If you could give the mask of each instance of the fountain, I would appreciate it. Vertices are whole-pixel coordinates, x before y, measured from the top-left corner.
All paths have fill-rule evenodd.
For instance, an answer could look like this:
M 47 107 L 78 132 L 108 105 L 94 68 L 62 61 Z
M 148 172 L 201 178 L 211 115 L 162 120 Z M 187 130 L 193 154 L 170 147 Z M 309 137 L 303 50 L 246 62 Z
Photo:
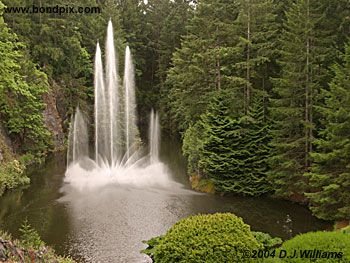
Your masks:
M 113 27 L 111 21 L 109 21 L 107 30 L 105 72 L 104 71 L 100 46 L 97 42 L 94 69 L 94 125 L 95 133 L 94 154 L 90 157 L 89 148 L 88 127 L 86 119 L 78 107 L 72 119 L 69 136 L 69 143 L 67 157 L 68 166 L 66 172 L 65 181 L 79 188 L 87 187 L 91 188 L 112 183 L 139 186 L 169 186 L 170 180 L 166 167 L 159 159 L 160 127 L 157 113 L 152 109 L 150 116 L 148 153 L 145 154 L 145 150 L 141 141 L 137 124 L 134 70 L 130 48 L 127 45 L 125 53 L 124 74 L 122 85 L 118 74 L 118 60 L 114 45 Z

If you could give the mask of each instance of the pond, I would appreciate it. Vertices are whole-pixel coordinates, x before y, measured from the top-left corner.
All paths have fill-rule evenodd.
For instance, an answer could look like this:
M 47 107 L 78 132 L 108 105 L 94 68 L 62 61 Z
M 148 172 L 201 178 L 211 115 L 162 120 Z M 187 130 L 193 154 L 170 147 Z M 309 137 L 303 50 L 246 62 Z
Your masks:
M 276 200 L 269 198 L 252 198 L 232 196 L 220 196 L 197 193 L 191 190 L 187 179 L 185 162 L 181 155 L 179 143 L 169 140 L 162 144 L 161 153 L 161 159 L 167 166 L 174 181 L 183 185 L 183 189 L 147 189 L 109 185 L 95 190 L 79 191 L 70 187 L 63 182 L 66 165 L 66 160 L 63 154 L 52 157 L 41 167 L 34 169 L 30 173 L 31 185 L 24 189 L 19 189 L 6 193 L 0 200 L 0 229 L 6 230 L 15 237 L 19 236 L 18 229 L 25 219 L 38 231 L 44 241 L 62 255 L 69 255 L 80 262 L 150 262 L 149 258 L 138 252 L 146 246 L 141 242 L 164 233 L 178 220 L 187 216 L 201 213 L 232 212 L 239 216 L 256 231 L 261 231 L 286 239 L 299 233 L 317 230 L 330 229 L 331 225 L 312 216 L 308 209 L 302 206 L 285 201 Z

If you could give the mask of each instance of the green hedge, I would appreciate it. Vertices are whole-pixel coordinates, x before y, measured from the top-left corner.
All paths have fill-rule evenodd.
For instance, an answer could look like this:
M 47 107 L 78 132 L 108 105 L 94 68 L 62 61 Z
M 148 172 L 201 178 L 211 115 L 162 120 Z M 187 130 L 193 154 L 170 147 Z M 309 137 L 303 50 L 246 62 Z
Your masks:
M 294 263 L 315 262 L 319 263 L 338 262 L 350 263 L 350 235 L 346 233 L 338 231 L 330 232 L 325 232 L 319 231 L 317 232 L 311 232 L 299 235 L 283 243 L 282 247 L 276 251 L 276 257 L 272 259 L 266 260 L 266 262 L 289 262 Z M 337 253 L 341 252 L 343 256 L 340 260 L 340 258 L 334 258 L 336 257 L 329 252 Z M 292 257 L 295 250 L 297 257 L 292 258 L 288 258 L 288 255 Z M 286 253 L 287 257 L 280 259 L 280 255 L 284 255 Z M 313 252 L 314 256 L 314 259 L 309 259 Z M 301 259 L 301 251 L 303 251 L 304 256 Z M 309 258 L 305 258 L 305 254 L 309 254 Z M 327 257 L 322 259 L 322 256 Z M 282 252 L 283 249 L 285 252 Z
M 151 256 L 156 263 L 195 263 L 204 262 L 208 263 L 229 262 L 248 262 L 242 255 L 242 251 L 255 249 L 263 247 L 257 241 L 250 230 L 249 225 L 245 224 L 242 219 L 230 213 L 219 213 L 211 215 L 198 215 L 183 219 L 178 222 L 163 236 L 151 239 L 145 242 L 150 246 L 142 252 Z

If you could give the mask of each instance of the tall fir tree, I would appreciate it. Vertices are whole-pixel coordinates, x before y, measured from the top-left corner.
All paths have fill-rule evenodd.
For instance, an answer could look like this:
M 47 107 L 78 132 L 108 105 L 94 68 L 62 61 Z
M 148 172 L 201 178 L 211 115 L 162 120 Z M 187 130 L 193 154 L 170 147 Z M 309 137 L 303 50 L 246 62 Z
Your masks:
M 227 105 L 225 103 L 223 96 L 215 96 L 214 98 L 208 107 L 206 114 L 202 115 L 201 121 L 204 129 L 204 136 L 202 157 L 199 163 L 200 167 L 209 178 L 213 180 L 217 189 L 222 192 L 246 193 L 245 188 L 250 185 L 245 175 L 245 165 L 244 161 L 249 154 L 247 150 L 242 147 L 241 141 L 243 136 L 242 131 L 242 126 L 240 120 L 231 118 L 229 112 Z
M 350 42 L 346 47 L 346 52 L 343 58 L 343 65 L 338 64 L 334 65 L 333 69 L 335 76 L 330 85 L 329 91 L 324 90 L 323 94 L 325 97 L 325 106 L 320 109 L 323 118 L 323 122 L 325 129 L 320 132 L 320 138 L 315 141 L 316 151 L 312 156 L 314 161 L 311 173 L 307 174 L 313 191 L 307 195 L 310 199 L 310 208 L 317 217 L 328 220 L 333 220 L 350 219 L 350 136 L 349 132 L 350 128 Z
M 275 5 L 272 0 L 239 0 L 239 14 L 237 20 L 235 21 L 236 33 L 238 37 L 237 44 L 237 56 L 235 61 L 235 67 L 237 76 L 242 78 L 244 83 L 243 88 L 243 95 L 244 115 L 248 112 L 254 97 L 264 97 L 267 107 L 267 98 L 271 91 L 271 85 L 270 78 L 276 75 L 277 71 L 276 62 L 277 55 L 276 48 L 276 42 L 279 30 L 279 26 L 276 22 L 276 16 L 277 10 Z
M 203 128 L 202 143 L 199 143 L 201 152 L 199 159 L 199 166 L 207 176 L 213 180 L 217 189 L 222 192 L 226 192 L 254 196 L 260 195 L 269 192 L 271 188 L 267 180 L 267 158 L 269 153 L 269 149 L 268 145 L 269 139 L 268 127 L 263 119 L 263 107 L 254 107 L 249 116 L 233 118 L 230 115 L 229 107 L 226 104 L 225 93 L 218 93 L 209 105 L 207 113 L 202 116 L 200 124 Z
M 319 26 L 323 18 L 322 6 L 319 1 L 311 0 L 298 0 L 293 2 L 286 13 L 286 18 L 280 40 L 280 52 L 281 56 L 279 62 L 282 70 L 281 77 L 273 80 L 274 84 L 271 112 L 274 122 L 273 139 L 272 143 L 273 153 L 270 159 L 271 170 L 270 179 L 274 186 L 277 195 L 299 201 L 306 201 L 303 192 L 308 186 L 303 174 L 309 171 L 311 163 L 310 156 L 314 134 L 315 123 L 314 106 L 320 89 L 323 84 L 324 77 L 327 73 L 325 59 L 328 54 L 324 33 Z
M 172 60 L 173 67 L 169 69 L 165 85 L 169 94 L 166 102 L 169 109 L 168 116 L 175 130 L 182 132 L 186 130 L 189 126 L 199 120 L 200 115 L 204 113 L 213 94 L 219 90 L 226 90 L 231 92 L 230 96 L 238 96 L 239 94 L 235 88 L 242 83 L 242 79 L 234 77 L 234 68 L 232 62 L 237 53 L 237 49 L 235 45 L 237 39 L 234 31 L 234 27 L 233 23 L 236 19 L 238 14 L 237 3 L 234 1 L 230 2 L 224 1 L 203 0 L 197 5 L 194 17 L 191 20 L 187 28 L 188 34 L 184 36 L 179 49 L 174 54 Z M 241 107 L 239 101 L 231 106 L 238 111 Z
M 266 118 L 266 114 L 264 102 L 264 99 L 255 99 L 251 104 L 248 114 L 242 118 L 242 121 L 244 129 L 244 134 L 242 142 L 242 147 L 247 150 L 249 154 L 245 160 L 246 173 L 245 173 L 247 180 L 253 182 L 251 185 L 251 192 L 255 193 L 255 195 L 262 194 L 269 192 L 273 189 L 268 181 L 267 176 L 269 170 L 268 159 L 270 156 L 271 129 L 269 120 Z

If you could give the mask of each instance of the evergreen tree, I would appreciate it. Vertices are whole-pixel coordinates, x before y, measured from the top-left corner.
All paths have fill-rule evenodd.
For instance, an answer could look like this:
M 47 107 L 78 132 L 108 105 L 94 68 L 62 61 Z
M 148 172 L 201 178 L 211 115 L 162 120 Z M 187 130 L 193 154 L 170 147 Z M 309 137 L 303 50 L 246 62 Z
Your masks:
M 239 0 L 239 14 L 237 20 L 235 21 L 236 33 L 238 37 L 237 46 L 237 57 L 235 62 L 236 74 L 244 80 L 243 95 L 244 112 L 246 114 L 254 97 L 264 97 L 266 101 L 271 89 L 270 77 L 276 76 L 276 56 L 277 58 L 276 46 L 277 34 L 280 26 L 276 23 L 276 15 L 277 9 L 272 0 Z
M 269 122 L 265 117 L 265 107 L 262 99 L 253 101 L 248 115 L 242 118 L 245 133 L 242 141 L 242 147 L 247 150 L 249 154 L 245 162 L 246 178 L 249 178 L 252 187 L 251 192 L 255 192 L 255 195 L 262 194 L 271 191 L 271 186 L 267 179 L 267 174 L 269 169 L 268 160 L 270 156 L 271 147 L 269 146 L 271 139 L 271 134 Z
M 267 170 L 266 160 L 269 153 L 268 143 L 269 139 L 267 128 L 263 121 L 263 107 L 256 108 L 252 111 L 251 116 L 242 118 L 231 119 L 229 109 L 225 103 L 225 96 L 223 93 L 214 97 L 213 102 L 209 105 L 207 113 L 202 116 L 201 125 L 204 129 L 203 134 L 203 141 L 200 149 L 202 152 L 200 155 L 199 166 L 207 176 L 213 180 L 218 190 L 222 192 L 229 192 L 246 195 L 260 195 L 269 191 L 270 187 L 268 183 L 266 174 Z
M 231 119 L 228 108 L 224 101 L 223 96 L 215 96 L 212 102 L 209 106 L 207 113 L 203 115 L 201 120 L 204 131 L 204 137 L 202 157 L 199 163 L 200 168 L 202 168 L 205 174 L 214 181 L 216 187 L 219 191 L 223 192 L 246 193 L 245 187 L 250 186 L 245 177 L 245 165 L 244 161 L 248 155 L 248 151 L 242 148 L 241 141 L 243 136 L 241 123 L 239 119 Z
M 235 88 L 242 84 L 242 79 L 235 77 L 233 73 L 234 69 L 232 62 L 237 53 L 235 45 L 236 39 L 233 22 L 238 16 L 237 2 L 229 2 L 225 1 L 203 0 L 197 5 L 195 14 L 189 23 L 187 28 L 188 34 L 184 36 L 181 44 L 181 48 L 174 53 L 172 60 L 173 67 L 168 72 L 166 83 L 166 87 L 169 92 L 168 97 L 166 102 L 169 108 L 168 116 L 170 120 L 177 130 L 183 132 L 192 124 L 199 120 L 200 115 L 204 113 L 213 94 L 219 90 L 226 90 L 230 92 L 231 97 L 236 97 L 242 93 Z M 238 111 L 241 107 L 239 100 L 231 106 Z
M 333 68 L 335 76 L 330 85 L 330 91 L 323 90 L 326 105 L 320 110 L 324 119 L 323 122 L 325 129 L 320 132 L 320 138 L 315 141 L 317 152 L 312 154 L 314 162 L 312 167 L 312 171 L 308 176 L 314 191 L 306 195 L 310 198 L 310 208 L 317 217 L 328 220 L 346 219 L 350 219 L 350 167 L 349 163 L 350 155 L 350 136 L 349 134 L 350 126 L 350 43 L 346 47 L 346 52 L 344 56 L 344 65 L 336 64 Z
M 323 17 L 320 1 L 308 0 L 298 0 L 293 2 L 286 13 L 286 19 L 280 41 L 280 50 L 281 56 L 279 63 L 282 69 L 281 77 L 274 79 L 274 97 L 272 101 L 271 113 L 274 121 L 273 142 L 272 140 L 273 154 L 271 158 L 271 168 L 270 179 L 275 188 L 277 195 L 294 198 L 300 201 L 304 199 L 303 190 L 308 185 L 302 174 L 310 170 L 310 156 L 314 134 L 315 122 L 314 107 L 320 88 L 327 73 L 326 69 L 325 58 L 328 54 L 328 50 L 325 44 L 324 34 L 319 27 Z

